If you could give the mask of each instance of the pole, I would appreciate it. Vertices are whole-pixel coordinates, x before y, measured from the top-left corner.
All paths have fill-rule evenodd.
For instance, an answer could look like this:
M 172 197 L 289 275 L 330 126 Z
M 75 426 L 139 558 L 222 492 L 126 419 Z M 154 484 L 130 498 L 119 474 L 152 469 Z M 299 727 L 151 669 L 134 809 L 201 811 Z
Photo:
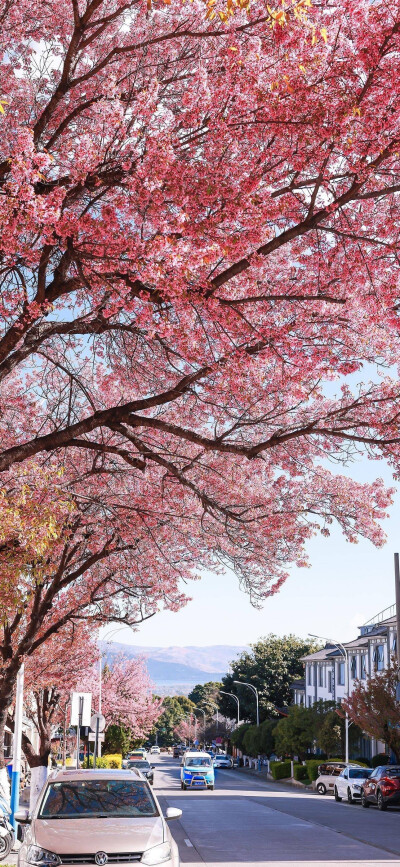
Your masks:
M 17 676 L 14 729 L 13 748 L 12 775 L 11 782 L 11 814 L 10 819 L 15 831 L 16 831 L 15 813 L 18 811 L 19 805 L 21 759 L 22 726 L 23 708 L 24 670 L 24 665 L 22 663 Z
M 98 709 L 100 715 L 102 711 L 102 658 L 100 655 L 99 662 L 99 694 Z M 98 738 L 96 756 L 101 757 L 101 742 Z
M 97 715 L 96 719 L 95 740 L 94 749 L 93 764 L 93 768 L 96 768 L 96 764 L 98 752 L 99 740 L 99 718 Z
M 236 695 L 232 693 L 228 693 L 220 689 L 220 693 L 228 696 L 235 700 L 237 704 L 237 727 L 239 727 L 240 719 L 240 704 L 239 699 Z
M 396 649 L 398 666 L 400 671 L 400 579 L 399 558 L 399 554 L 395 552 L 394 556 L 395 576 L 395 588 L 396 610 Z
M 76 746 L 76 768 L 79 769 L 80 765 L 79 761 L 80 743 L 80 730 L 82 725 L 83 711 L 83 703 L 84 699 L 81 695 L 79 698 L 79 711 L 77 731 Z
M 256 699 L 256 714 L 257 726 L 259 726 L 259 702 L 258 691 L 254 685 L 247 682 L 245 682 L 234 680 L 234 683 L 242 686 L 246 686 L 252 690 L 255 695 Z
M 66 752 L 67 730 L 67 709 L 69 705 L 68 701 L 65 706 L 64 713 L 63 734 L 63 738 L 62 761 L 62 765 L 64 769 L 66 766 Z

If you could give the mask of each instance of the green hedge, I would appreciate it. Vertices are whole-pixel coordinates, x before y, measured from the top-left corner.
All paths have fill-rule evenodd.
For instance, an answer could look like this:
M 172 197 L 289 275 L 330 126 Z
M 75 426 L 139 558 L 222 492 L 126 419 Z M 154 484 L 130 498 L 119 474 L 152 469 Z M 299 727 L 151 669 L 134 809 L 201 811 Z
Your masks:
M 371 760 L 371 764 L 372 768 L 375 768 L 381 765 L 385 765 L 389 762 L 390 758 L 387 754 L 382 753 L 375 755 Z
M 295 764 L 294 766 L 293 773 L 294 779 L 297 781 L 302 781 L 308 779 L 308 775 L 307 768 L 305 765 L 299 764 Z
M 288 778 L 290 778 L 291 774 L 291 762 L 287 761 L 277 762 L 279 761 L 274 761 L 270 763 L 270 771 L 272 776 L 274 780 L 278 780 Z
M 312 781 L 317 779 L 318 775 L 318 766 L 324 761 L 320 759 L 311 759 L 306 761 L 306 766 L 307 774 L 308 778 Z

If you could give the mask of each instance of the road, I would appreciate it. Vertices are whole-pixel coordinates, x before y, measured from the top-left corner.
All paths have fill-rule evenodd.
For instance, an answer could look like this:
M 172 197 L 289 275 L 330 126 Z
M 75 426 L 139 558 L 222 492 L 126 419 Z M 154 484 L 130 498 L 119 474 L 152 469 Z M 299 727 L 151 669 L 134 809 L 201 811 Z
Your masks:
M 179 846 L 182 864 L 215 866 L 240 864 L 244 867 L 318 867 L 326 864 L 330 867 L 364 864 L 373 867 L 400 865 L 400 810 L 391 810 L 381 814 L 374 806 L 365 811 L 361 806 L 335 802 L 332 798 L 281 784 L 264 782 L 242 770 L 218 770 L 215 791 L 180 791 L 179 761 L 163 755 L 154 758 L 156 766 L 154 787 L 162 807 L 172 806 L 182 808 L 183 814 L 181 821 L 171 822 L 170 829 Z

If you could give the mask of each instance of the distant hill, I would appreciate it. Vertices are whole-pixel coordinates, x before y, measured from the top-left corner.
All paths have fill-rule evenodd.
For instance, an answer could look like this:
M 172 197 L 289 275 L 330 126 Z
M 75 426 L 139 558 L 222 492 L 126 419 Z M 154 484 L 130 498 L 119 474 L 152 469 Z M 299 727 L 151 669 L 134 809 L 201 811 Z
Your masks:
M 102 649 L 109 663 L 120 653 L 129 658 L 140 656 L 145 656 L 150 677 L 155 687 L 155 691 L 162 695 L 169 694 L 188 694 L 197 683 L 204 683 L 211 680 L 220 680 L 226 674 L 230 662 L 246 648 L 242 646 L 218 645 L 203 647 L 190 646 L 186 647 L 171 646 L 167 648 L 157 647 L 147 647 L 110 642 L 101 642 Z

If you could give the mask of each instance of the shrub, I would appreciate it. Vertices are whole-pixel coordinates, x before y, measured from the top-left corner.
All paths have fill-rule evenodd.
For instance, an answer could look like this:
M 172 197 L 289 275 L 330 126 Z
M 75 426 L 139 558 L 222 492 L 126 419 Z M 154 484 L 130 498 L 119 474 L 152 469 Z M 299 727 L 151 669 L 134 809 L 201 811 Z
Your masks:
M 272 776 L 274 780 L 278 780 L 288 778 L 290 778 L 291 774 L 291 761 L 284 761 L 280 762 L 276 761 L 270 763 L 270 769 Z
M 357 757 L 351 760 L 355 762 L 358 764 L 362 765 L 366 767 L 371 767 L 371 763 L 369 759 L 365 757 L 361 756 L 362 757 Z
M 107 762 L 106 767 L 113 769 L 122 769 L 122 754 L 105 754 L 103 758 Z
M 390 759 L 389 755 L 382 753 L 380 753 L 376 755 L 371 759 L 371 768 L 375 768 L 381 765 L 385 765 L 389 763 Z
M 318 776 L 318 767 L 322 762 L 321 758 L 317 758 L 319 759 L 314 759 L 306 760 L 307 777 L 311 780 L 316 780 Z
M 294 765 L 293 775 L 295 780 L 298 781 L 303 781 L 307 779 L 308 779 L 308 775 L 307 768 L 305 765 L 299 764 L 301 765 Z
M 113 754 L 111 755 L 105 755 L 97 758 L 96 763 L 96 768 L 113 769 L 122 769 L 122 756 L 119 754 Z M 89 756 L 90 757 L 86 759 L 84 767 L 88 768 L 93 768 L 93 756 Z

